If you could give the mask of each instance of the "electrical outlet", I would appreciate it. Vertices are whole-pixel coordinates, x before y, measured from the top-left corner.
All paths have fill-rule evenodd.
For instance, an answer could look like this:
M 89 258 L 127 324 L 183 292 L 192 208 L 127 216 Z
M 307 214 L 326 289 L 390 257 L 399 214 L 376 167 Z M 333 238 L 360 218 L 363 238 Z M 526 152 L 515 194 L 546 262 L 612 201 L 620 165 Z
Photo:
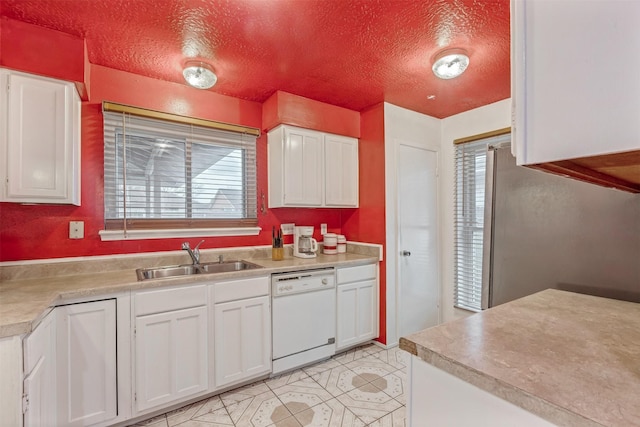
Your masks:
M 281 224 L 282 234 L 285 235 L 293 235 L 294 231 L 295 224 L 291 223 L 287 223 L 289 224 Z
M 320 234 L 322 235 L 327 234 L 327 225 L 326 223 L 322 223 L 320 226 Z
M 72 239 L 83 239 L 84 237 L 84 222 L 82 221 L 70 221 L 69 226 L 69 238 Z

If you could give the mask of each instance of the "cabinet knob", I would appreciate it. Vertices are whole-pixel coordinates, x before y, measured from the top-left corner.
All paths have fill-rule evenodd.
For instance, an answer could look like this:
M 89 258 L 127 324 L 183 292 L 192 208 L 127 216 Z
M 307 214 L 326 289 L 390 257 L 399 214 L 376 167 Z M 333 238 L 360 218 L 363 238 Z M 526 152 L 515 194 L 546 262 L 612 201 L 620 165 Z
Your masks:
M 407 257 L 411 255 L 411 252 L 406 250 L 402 250 L 404 251 L 401 251 L 401 256 L 403 256 Z

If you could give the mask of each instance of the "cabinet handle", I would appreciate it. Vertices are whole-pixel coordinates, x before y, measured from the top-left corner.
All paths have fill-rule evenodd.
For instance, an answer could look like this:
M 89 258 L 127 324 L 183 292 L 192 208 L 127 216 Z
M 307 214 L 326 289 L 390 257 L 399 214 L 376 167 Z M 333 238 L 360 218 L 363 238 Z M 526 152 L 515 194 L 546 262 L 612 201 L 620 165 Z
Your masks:
M 402 250 L 404 251 L 401 251 L 401 256 L 403 256 L 407 257 L 411 255 L 411 252 L 406 250 Z

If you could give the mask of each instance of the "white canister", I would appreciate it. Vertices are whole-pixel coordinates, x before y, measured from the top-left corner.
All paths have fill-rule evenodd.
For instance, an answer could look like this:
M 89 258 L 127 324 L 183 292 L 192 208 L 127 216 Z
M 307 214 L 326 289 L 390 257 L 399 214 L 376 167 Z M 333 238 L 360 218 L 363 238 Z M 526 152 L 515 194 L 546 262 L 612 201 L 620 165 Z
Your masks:
M 337 254 L 337 243 L 338 245 L 337 239 L 337 235 L 333 233 L 328 233 L 324 235 L 323 240 L 323 253 L 326 254 Z
M 345 236 L 343 235 L 337 235 L 337 252 L 340 253 L 346 253 L 347 245 L 347 241 Z

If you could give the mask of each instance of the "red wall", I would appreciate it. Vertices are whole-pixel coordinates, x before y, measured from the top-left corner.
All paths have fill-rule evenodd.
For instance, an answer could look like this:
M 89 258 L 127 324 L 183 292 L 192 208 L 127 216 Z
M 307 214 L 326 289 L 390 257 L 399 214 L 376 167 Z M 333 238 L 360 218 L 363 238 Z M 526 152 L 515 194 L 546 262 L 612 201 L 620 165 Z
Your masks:
M 360 114 L 356 111 L 306 98 L 281 91 L 277 91 L 263 103 L 262 125 L 265 132 L 280 124 L 284 123 L 304 128 L 357 138 L 360 136 Z
M 183 239 L 168 239 L 102 242 L 97 232 L 103 228 L 103 132 L 101 102 L 105 100 L 178 114 L 261 128 L 262 107 L 260 103 L 241 100 L 191 88 L 185 85 L 161 81 L 99 66 L 91 65 L 91 100 L 82 104 L 82 203 L 80 207 L 59 205 L 23 205 L 11 203 L 0 203 L 0 261 L 6 261 L 171 250 L 179 249 Z M 202 248 L 261 245 L 270 244 L 272 226 L 288 222 L 316 227 L 316 238 L 320 238 L 319 223 L 327 223 L 331 232 L 341 232 L 341 209 L 289 209 L 281 208 L 259 213 L 259 225 L 263 230 L 259 236 L 225 237 L 206 237 Z M 267 198 L 267 163 L 266 134 L 259 137 L 257 149 L 258 194 L 264 193 Z M 85 238 L 80 240 L 68 239 L 68 227 L 71 220 L 85 222 Z
M 347 235 L 349 240 L 360 241 L 385 245 L 386 241 L 385 218 L 385 177 L 384 134 L 384 104 L 379 104 L 361 113 L 361 136 L 359 142 L 359 209 L 355 210 L 348 215 L 343 216 L 342 223 L 342 231 Z M 386 344 L 386 262 L 384 259 L 380 264 L 380 341 Z
M 0 53 L 0 65 L 6 67 L 31 73 L 76 82 L 81 98 L 87 100 L 87 90 L 85 86 L 85 77 L 88 61 L 85 61 L 86 55 L 86 45 L 83 39 L 61 32 L 2 17 L 0 17 L 0 35 L 2 42 Z

